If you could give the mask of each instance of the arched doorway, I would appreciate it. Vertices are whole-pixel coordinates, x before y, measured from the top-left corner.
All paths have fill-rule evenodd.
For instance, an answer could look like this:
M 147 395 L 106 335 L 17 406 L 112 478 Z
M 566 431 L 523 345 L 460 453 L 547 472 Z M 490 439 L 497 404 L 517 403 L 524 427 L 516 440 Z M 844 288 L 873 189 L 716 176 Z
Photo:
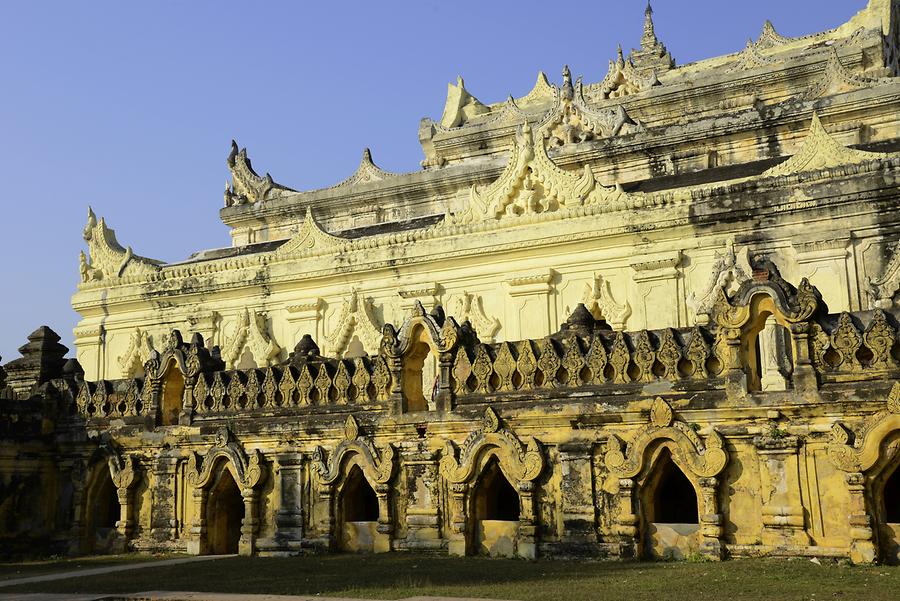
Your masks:
M 492 456 L 485 465 L 475 486 L 472 499 L 473 531 L 473 548 L 476 553 L 504 557 L 514 557 L 516 552 L 516 541 L 520 516 L 520 501 L 518 493 L 503 473 L 496 456 Z
M 883 558 L 886 563 L 896 564 L 900 563 L 900 463 L 896 463 L 885 480 L 881 496 L 881 513 L 884 517 L 881 526 L 881 545 Z
M 438 352 L 426 327 L 421 324 L 416 324 L 409 335 L 409 344 L 404 354 L 400 378 L 403 403 L 403 410 L 408 412 L 427 411 L 434 406 L 435 396 L 440 384 L 438 361 Z
M 237 554 L 241 535 L 241 528 L 244 516 L 244 502 L 239 488 L 229 469 L 223 464 L 217 478 L 209 490 L 209 497 L 206 504 L 207 549 L 208 554 Z
M 170 361 L 163 380 L 160 395 L 160 405 L 157 420 L 157 425 L 166 426 L 178 424 L 179 416 L 183 406 L 183 399 L 185 388 L 185 381 L 183 376 L 174 360 Z
M 121 508 L 117 491 L 108 468 L 104 464 L 99 466 L 97 475 L 93 485 L 89 490 L 87 497 L 85 528 L 86 539 L 85 550 L 89 552 L 109 552 L 113 550 L 117 534 L 117 523 L 121 516 Z
M 642 487 L 641 503 L 644 524 L 643 533 L 643 542 L 645 554 L 653 558 L 662 559 L 681 559 L 700 550 L 701 538 L 697 494 L 695 486 L 675 462 L 669 449 L 664 447 L 659 454 L 652 470 Z
M 337 499 L 338 509 L 337 532 L 338 546 L 342 551 L 361 552 L 374 552 L 374 542 L 377 532 L 379 509 L 377 495 L 359 466 L 354 464 L 348 472 Z

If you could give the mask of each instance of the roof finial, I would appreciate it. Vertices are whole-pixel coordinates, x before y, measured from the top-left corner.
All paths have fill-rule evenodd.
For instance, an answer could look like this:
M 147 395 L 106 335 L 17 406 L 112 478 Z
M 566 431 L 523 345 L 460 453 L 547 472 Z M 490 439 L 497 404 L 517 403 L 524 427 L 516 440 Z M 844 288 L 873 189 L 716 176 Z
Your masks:
M 571 100 L 574 96 L 574 91 L 572 82 L 571 73 L 568 65 L 564 65 L 562 73 L 563 77 L 562 98 L 566 100 Z
M 644 32 L 641 41 L 641 45 L 644 50 L 651 47 L 658 43 L 658 40 L 655 33 L 655 29 L 652 17 L 653 11 L 652 7 L 649 1 L 645 10 Z
M 617 62 L 620 66 L 624 66 L 624 56 L 622 47 L 620 42 L 617 48 Z

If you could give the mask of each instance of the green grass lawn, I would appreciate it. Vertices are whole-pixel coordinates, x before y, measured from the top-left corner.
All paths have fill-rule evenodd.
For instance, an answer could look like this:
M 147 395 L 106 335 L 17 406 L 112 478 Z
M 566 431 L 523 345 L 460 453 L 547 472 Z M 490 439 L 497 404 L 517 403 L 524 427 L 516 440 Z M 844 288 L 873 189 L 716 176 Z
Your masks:
M 88 556 L 73 558 L 57 558 L 16 562 L 0 562 L 0 581 L 36 576 L 57 572 L 73 571 L 83 569 L 88 569 L 107 566 L 119 565 L 126 563 L 141 562 L 178 557 L 174 555 L 162 555 L 140 554 L 135 553 L 124 555 L 106 555 Z
M 718 563 L 653 563 L 559 560 L 529 561 L 408 555 L 396 553 L 376 556 L 364 555 L 309 556 L 290 558 L 235 558 L 0 589 L 0 593 L 31 592 L 80 593 L 122 593 L 155 590 L 165 590 L 312 595 L 398 599 L 419 595 L 481 597 L 500 599 L 563 601 L 618 599 L 664 601 L 737 600 L 840 600 L 895 601 L 900 599 L 900 567 L 853 567 L 825 561 L 820 566 L 807 560 L 737 560 Z

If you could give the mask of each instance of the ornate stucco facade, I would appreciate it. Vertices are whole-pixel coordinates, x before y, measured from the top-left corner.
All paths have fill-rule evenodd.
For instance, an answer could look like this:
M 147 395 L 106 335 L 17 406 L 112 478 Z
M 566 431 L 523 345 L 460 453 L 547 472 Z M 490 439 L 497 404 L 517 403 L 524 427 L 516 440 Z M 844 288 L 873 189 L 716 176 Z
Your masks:
M 875 0 L 837 29 L 800 38 L 783 38 L 769 22 L 740 52 L 679 67 L 657 35 L 648 6 L 640 48 L 616 56 L 602 81 L 587 84 L 564 69 L 558 86 L 541 73 L 527 96 L 483 104 L 459 81 L 450 85 L 442 117 L 421 121 L 422 171 L 397 175 L 376 167 L 367 149 L 355 174 L 331 188 L 298 193 L 253 169 L 246 151 L 233 142 L 222 219 L 231 228 L 233 247 L 203 251 L 180 263 L 164 264 L 124 249 L 104 220 L 89 212 L 75 308 L 83 317 L 75 331 L 77 360 L 64 364 L 56 335 L 38 329 L 8 371 L 0 459 L 0 520 L 9 536 L 23 511 L 44 527 L 29 530 L 72 550 L 119 548 L 274 554 L 316 549 L 371 550 L 446 549 L 450 554 L 663 556 L 824 555 L 864 562 L 900 559 L 900 350 L 895 296 L 900 288 L 900 2 Z

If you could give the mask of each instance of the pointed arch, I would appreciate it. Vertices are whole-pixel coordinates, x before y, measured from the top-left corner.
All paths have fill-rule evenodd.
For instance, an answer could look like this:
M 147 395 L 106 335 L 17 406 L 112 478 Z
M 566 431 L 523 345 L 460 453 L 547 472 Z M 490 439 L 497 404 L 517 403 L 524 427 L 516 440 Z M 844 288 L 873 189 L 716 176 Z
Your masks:
M 481 422 L 470 434 L 459 449 L 452 441 L 446 441 L 440 464 L 440 473 L 450 486 L 451 491 L 450 520 L 450 554 L 461 555 L 474 552 L 480 543 L 475 535 L 477 512 L 471 501 L 470 488 L 475 487 L 484 470 L 495 462 L 502 475 L 519 494 L 520 512 L 514 535 L 514 553 L 520 557 L 534 558 L 536 554 L 534 489 L 536 481 L 545 468 L 545 459 L 538 440 L 530 436 L 524 445 L 511 430 L 501 425 L 500 416 L 489 406 L 484 412 Z
M 224 470 L 233 479 L 240 491 L 244 506 L 238 552 L 242 555 L 252 555 L 254 551 L 258 524 L 257 507 L 259 488 L 265 481 L 268 473 L 261 453 L 255 448 L 249 455 L 227 427 L 217 429 L 212 446 L 202 456 L 195 452 L 188 453 L 185 473 L 187 482 L 193 489 L 194 511 L 194 521 L 191 529 L 192 537 L 188 544 L 188 552 L 196 555 L 210 553 L 212 549 L 208 531 L 210 493 L 221 480 Z
M 314 450 L 311 463 L 311 468 L 318 486 L 321 503 L 317 504 L 318 528 L 330 547 L 346 548 L 350 550 L 369 550 L 377 552 L 390 551 L 393 525 L 388 496 L 390 489 L 389 483 L 396 469 L 396 452 L 391 444 L 377 448 L 371 439 L 361 434 L 357 420 L 350 414 L 345 421 L 343 439 L 329 454 L 320 446 Z M 364 488 L 356 478 L 357 471 L 376 495 L 378 509 L 376 522 L 366 521 L 361 525 L 353 526 L 350 533 L 344 509 L 345 494 L 354 494 L 354 486 L 364 493 Z M 357 544 L 345 545 L 348 538 L 359 541 L 361 534 L 368 542 L 360 548 Z
M 846 479 L 851 497 L 850 523 L 856 525 L 851 531 L 851 560 L 857 563 L 870 563 L 878 559 L 894 562 L 900 561 L 900 557 L 896 550 L 900 545 L 900 527 L 894 529 L 888 519 L 889 511 L 885 504 L 885 494 L 890 491 L 890 484 L 897 478 L 900 471 L 900 382 L 895 382 L 887 396 L 885 409 L 868 418 L 856 434 L 840 422 L 834 422 L 827 451 L 829 458 L 837 468 L 847 473 Z
M 704 441 L 688 424 L 676 419 L 671 407 L 664 399 L 658 397 L 652 401 L 649 412 L 649 420 L 626 446 L 616 434 L 609 434 L 604 462 L 611 475 L 618 478 L 619 514 L 617 518 L 624 548 L 635 554 L 641 554 L 647 546 L 653 509 L 652 496 L 660 472 L 653 473 L 661 455 L 670 454 L 672 461 L 693 486 L 699 500 L 700 532 L 699 551 L 708 556 L 720 559 L 722 552 L 722 530 L 717 498 L 718 476 L 729 462 L 723 439 L 713 428 Z

